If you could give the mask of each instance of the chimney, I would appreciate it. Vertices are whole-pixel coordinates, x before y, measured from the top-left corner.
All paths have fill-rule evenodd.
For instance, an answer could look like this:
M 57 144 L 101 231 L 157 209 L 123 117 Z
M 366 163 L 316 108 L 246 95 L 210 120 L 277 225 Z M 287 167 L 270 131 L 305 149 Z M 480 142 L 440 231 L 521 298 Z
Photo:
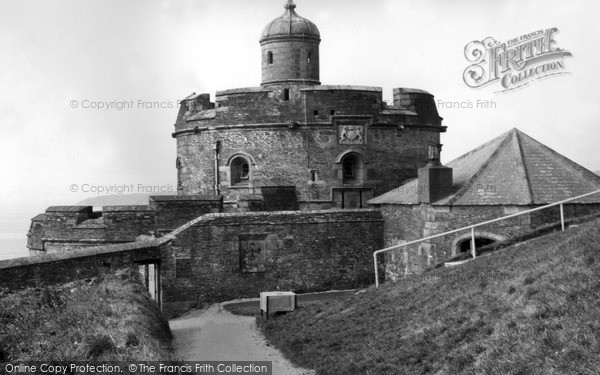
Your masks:
M 443 198 L 452 193 L 453 178 L 452 177 L 452 168 L 442 166 L 440 160 L 440 156 L 442 144 L 438 144 L 434 146 L 429 146 L 428 154 L 428 162 L 425 167 L 418 169 L 418 197 L 420 203 L 433 203 Z

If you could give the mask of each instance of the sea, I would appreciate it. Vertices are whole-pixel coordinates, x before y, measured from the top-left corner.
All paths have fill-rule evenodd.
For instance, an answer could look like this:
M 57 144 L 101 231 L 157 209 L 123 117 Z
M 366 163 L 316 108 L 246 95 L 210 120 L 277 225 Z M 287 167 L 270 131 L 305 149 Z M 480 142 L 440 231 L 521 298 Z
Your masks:
M 25 257 L 29 255 L 28 250 L 26 246 L 27 242 L 27 236 L 26 236 L 30 223 L 30 218 L 25 219 L 11 220 L 0 220 L 0 260 L 8 259 L 12 258 Z
M 0 260 L 8 259 L 12 258 L 25 257 L 29 255 L 28 250 L 26 246 L 27 240 L 26 234 L 5 233 L 0 235 Z

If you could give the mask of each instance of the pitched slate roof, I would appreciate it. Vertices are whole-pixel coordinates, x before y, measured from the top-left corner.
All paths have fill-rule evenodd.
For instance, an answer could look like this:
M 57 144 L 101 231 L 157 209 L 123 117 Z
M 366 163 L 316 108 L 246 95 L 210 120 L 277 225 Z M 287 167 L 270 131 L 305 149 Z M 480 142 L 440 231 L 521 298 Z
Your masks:
M 600 189 L 600 177 L 515 128 L 450 162 L 446 166 L 453 168 L 453 193 L 437 201 L 433 205 L 535 205 L 552 203 Z M 370 200 L 370 204 L 418 204 L 418 180 L 414 179 L 396 189 Z M 600 203 L 600 193 L 574 202 L 575 203 Z

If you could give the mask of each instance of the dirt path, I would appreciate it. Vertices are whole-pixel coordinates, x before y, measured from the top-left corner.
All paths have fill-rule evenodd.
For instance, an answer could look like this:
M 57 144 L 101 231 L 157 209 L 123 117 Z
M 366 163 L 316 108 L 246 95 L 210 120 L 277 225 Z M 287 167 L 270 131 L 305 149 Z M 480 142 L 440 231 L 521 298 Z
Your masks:
M 255 325 L 255 318 L 251 317 L 234 315 L 223 309 L 221 304 L 216 304 L 204 310 L 194 310 L 181 317 L 174 319 L 169 322 L 174 338 L 175 349 L 179 358 L 191 361 L 223 361 L 228 360 L 245 361 L 273 361 L 273 375 L 314 375 L 315 371 L 295 367 L 276 349 L 267 345 L 265 338 Z

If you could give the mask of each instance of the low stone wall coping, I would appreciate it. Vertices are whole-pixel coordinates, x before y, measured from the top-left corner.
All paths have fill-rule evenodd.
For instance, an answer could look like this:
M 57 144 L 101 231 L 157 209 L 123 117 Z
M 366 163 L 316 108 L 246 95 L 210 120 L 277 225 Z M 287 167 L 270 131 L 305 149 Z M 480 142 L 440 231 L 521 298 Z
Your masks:
M 241 94 L 264 93 L 271 92 L 272 90 L 267 88 L 261 87 L 246 87 L 244 88 L 237 88 L 218 91 L 216 93 L 216 97 L 221 96 L 232 95 Z
M 295 211 L 279 211 L 257 212 L 214 213 L 205 214 L 183 225 L 169 233 L 170 236 L 175 237 L 189 228 L 200 223 L 206 223 L 207 226 L 212 222 L 222 219 L 249 218 L 264 219 L 261 221 L 277 220 L 277 222 L 282 224 L 287 223 L 282 219 L 287 218 L 307 218 L 306 222 L 341 221 L 350 221 L 347 214 L 378 214 L 381 216 L 375 221 L 383 221 L 380 209 L 331 209 L 329 210 Z M 328 215 L 339 215 L 343 214 L 343 220 L 326 220 L 326 217 Z M 321 216 L 324 220 L 315 220 L 317 215 Z
M 300 89 L 300 91 L 359 91 L 382 92 L 382 88 L 380 87 L 367 86 L 349 85 L 316 85 Z
M 174 239 L 170 236 L 165 236 L 158 239 L 147 240 L 127 243 L 90 247 L 74 250 L 68 252 L 38 255 L 29 257 L 25 257 L 2 260 L 0 262 L 0 269 L 44 263 L 66 260 L 75 258 L 92 256 L 148 248 L 156 248 Z
M 155 211 L 148 205 L 120 205 L 118 206 L 103 206 L 102 211 L 103 212 L 134 212 Z
M 223 199 L 222 195 L 163 195 L 159 196 L 150 196 L 149 199 L 156 202 L 177 201 L 218 201 Z
M 77 213 L 89 211 L 91 212 L 93 208 L 91 207 L 93 206 L 51 206 L 46 209 L 46 212 L 70 212 Z

